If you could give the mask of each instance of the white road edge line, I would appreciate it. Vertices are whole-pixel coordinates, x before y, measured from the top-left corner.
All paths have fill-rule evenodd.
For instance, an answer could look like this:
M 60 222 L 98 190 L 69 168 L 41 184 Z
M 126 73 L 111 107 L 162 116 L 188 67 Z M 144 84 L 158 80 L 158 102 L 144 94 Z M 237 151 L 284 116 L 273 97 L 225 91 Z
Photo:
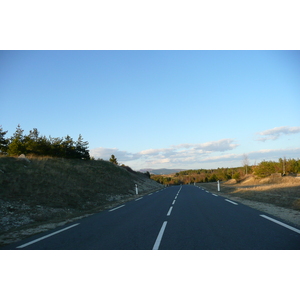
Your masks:
M 239 205 L 238 204 L 230 200 L 226 199 L 224 200 L 235 205 Z
M 172 205 L 174 205 L 176 201 L 175 199 L 172 203 Z
M 108 211 L 110 212 L 120 208 L 126 205 L 122 205 L 120 206 L 119 206 Z
M 211 195 L 218 197 L 218 195 L 214 194 Z
M 136 201 L 141 200 L 143 198 L 141 197 L 135 200 Z
M 158 250 L 159 248 L 162 237 L 167 224 L 167 221 L 165 221 L 162 226 L 156 240 L 152 250 Z
M 276 220 L 265 215 L 260 215 L 260 216 L 269 220 L 278 224 L 291 230 L 299 234 L 300 234 L 300 230 L 288 225 Z
M 168 217 L 171 213 L 173 207 L 171 206 L 167 214 Z
M 77 223 L 75 224 L 74 224 L 70 226 L 65 228 L 52 233 L 42 237 L 34 240 L 25 244 L 21 245 L 15 248 L 23 248 L 27 246 L 42 240 L 59 233 L 63 231 L 67 230 L 80 224 L 81 223 Z

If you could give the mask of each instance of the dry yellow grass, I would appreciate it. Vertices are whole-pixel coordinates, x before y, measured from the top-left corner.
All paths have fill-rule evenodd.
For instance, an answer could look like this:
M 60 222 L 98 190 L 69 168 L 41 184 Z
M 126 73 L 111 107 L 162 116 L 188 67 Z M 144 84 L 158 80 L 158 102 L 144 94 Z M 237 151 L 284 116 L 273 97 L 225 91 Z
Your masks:
M 234 183 L 236 181 L 230 180 L 221 184 L 221 192 L 232 196 L 254 201 L 273 204 L 280 207 L 288 208 L 300 211 L 300 179 L 298 178 L 288 176 L 284 177 L 272 176 L 262 179 L 256 179 L 250 175 L 243 180 L 239 183 Z M 206 183 L 201 185 L 211 190 L 216 190 L 217 186 L 216 183 Z

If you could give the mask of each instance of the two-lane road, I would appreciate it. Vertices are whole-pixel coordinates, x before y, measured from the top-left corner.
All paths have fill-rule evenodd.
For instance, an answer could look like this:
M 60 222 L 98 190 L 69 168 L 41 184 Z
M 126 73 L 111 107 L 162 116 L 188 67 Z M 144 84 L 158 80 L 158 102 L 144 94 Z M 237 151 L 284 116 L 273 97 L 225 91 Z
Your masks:
M 300 229 L 259 211 L 209 192 L 195 186 L 187 185 L 183 186 L 173 186 L 128 202 L 113 209 L 104 211 L 82 219 L 51 231 L 33 236 L 17 243 L 11 244 L 0 249 L 76 249 L 137 250 L 165 250 L 230 249 L 300 249 Z

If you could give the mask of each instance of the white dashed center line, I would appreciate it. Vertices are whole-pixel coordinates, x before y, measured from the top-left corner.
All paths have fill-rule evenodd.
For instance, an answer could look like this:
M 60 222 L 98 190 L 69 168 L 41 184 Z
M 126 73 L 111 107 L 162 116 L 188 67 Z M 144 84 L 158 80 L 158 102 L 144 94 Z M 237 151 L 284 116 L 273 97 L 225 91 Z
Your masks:
M 165 221 L 162 226 L 155 242 L 154 247 L 153 245 L 153 250 L 158 250 L 159 248 L 162 237 L 167 224 L 167 221 Z
M 167 216 L 170 216 L 171 212 L 173 207 L 171 206 L 167 214 Z

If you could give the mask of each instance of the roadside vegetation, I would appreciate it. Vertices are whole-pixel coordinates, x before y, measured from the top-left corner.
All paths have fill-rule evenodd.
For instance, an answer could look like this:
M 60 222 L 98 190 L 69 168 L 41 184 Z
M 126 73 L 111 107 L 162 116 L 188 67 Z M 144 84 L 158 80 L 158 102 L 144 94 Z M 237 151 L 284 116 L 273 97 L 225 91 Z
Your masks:
M 139 196 L 162 188 L 160 184 L 150 179 L 150 174 L 133 171 L 130 167 L 119 164 L 113 153 L 109 161 L 101 159 L 96 160 L 89 155 L 88 142 L 84 141 L 80 134 L 76 142 L 68 135 L 63 138 L 56 138 L 41 136 L 37 129 L 30 130 L 29 134 L 25 134 L 19 124 L 15 132 L 9 139 L 6 132 L 0 126 L 0 244 L 5 242 L 3 235 L 23 228 L 58 222 L 93 213 L 116 206 L 124 202 L 129 201 Z M 138 187 L 139 195 L 136 195 L 136 184 Z
M 231 168 L 205 169 L 187 170 L 168 175 L 151 175 L 152 179 L 162 184 L 171 185 L 185 184 L 202 183 L 221 181 L 226 181 L 232 179 L 234 179 L 237 183 L 241 181 L 248 175 L 252 175 L 256 178 L 265 178 L 274 174 L 277 176 L 296 176 L 300 171 L 300 159 L 285 159 L 280 158 L 278 162 L 274 161 L 263 161 L 256 165 L 251 165 L 245 164 L 241 167 Z
M 146 194 L 162 188 L 160 184 L 150 179 L 147 174 L 136 172 L 127 167 L 122 167 L 105 160 L 88 160 L 42 157 L 28 157 L 24 158 L 0 156 L 0 245 L 9 242 L 12 235 L 19 231 L 47 224 L 51 224 L 102 211 L 116 206 Z M 139 195 L 136 195 L 135 185 L 138 185 Z
M 41 136 L 37 128 L 34 128 L 26 135 L 20 125 L 18 125 L 14 134 L 10 137 L 6 137 L 8 131 L 4 131 L 0 125 L 0 154 L 4 155 L 13 156 L 18 156 L 22 154 L 27 155 L 40 157 L 41 156 L 47 156 L 54 157 L 78 159 L 82 159 L 89 160 L 90 158 L 88 147 L 88 142 L 83 140 L 83 137 L 79 134 L 78 138 L 75 142 L 68 134 L 66 137 L 62 138 L 57 137 L 57 138 Z
M 279 207 L 296 210 L 300 212 L 300 177 L 286 176 L 282 177 L 275 174 L 264 178 L 257 178 L 253 175 L 248 175 L 238 182 L 233 179 L 226 181 L 220 183 L 220 192 L 217 192 L 217 186 L 216 182 L 200 183 L 195 184 L 200 186 L 214 193 L 218 193 L 227 197 L 238 200 L 243 199 L 249 200 L 253 202 L 273 204 Z

